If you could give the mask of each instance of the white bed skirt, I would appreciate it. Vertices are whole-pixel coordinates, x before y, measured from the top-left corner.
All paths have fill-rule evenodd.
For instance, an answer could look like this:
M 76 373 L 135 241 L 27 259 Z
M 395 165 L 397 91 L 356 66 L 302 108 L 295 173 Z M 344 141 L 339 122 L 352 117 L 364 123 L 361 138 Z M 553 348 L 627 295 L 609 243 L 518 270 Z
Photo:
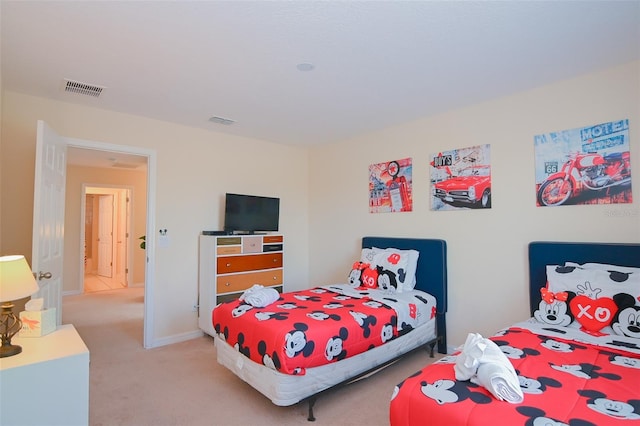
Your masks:
M 306 398 L 347 380 L 376 367 L 390 360 L 406 353 L 436 338 L 436 321 L 433 319 L 409 333 L 380 346 L 355 356 L 323 366 L 306 369 L 306 374 L 301 376 L 283 374 L 249 359 L 214 335 L 214 339 L 217 355 L 217 361 L 271 400 L 277 406 L 290 406 Z

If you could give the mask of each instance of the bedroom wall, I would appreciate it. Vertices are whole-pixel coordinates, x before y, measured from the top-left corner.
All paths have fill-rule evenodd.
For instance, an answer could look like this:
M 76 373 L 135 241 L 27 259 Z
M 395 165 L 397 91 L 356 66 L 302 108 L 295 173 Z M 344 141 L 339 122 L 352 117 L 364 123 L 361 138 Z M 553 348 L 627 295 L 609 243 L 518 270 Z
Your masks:
M 285 284 L 292 283 L 305 288 L 308 283 L 308 151 L 304 149 L 181 126 L 164 122 L 5 91 L 2 95 L 2 157 L 0 161 L 3 187 L 0 193 L 2 212 L 0 254 L 20 253 L 31 259 L 34 157 L 37 120 L 43 119 L 60 135 L 76 139 L 155 150 L 157 162 L 155 225 L 158 229 L 167 229 L 171 244 L 166 248 L 156 248 L 153 310 L 154 314 L 153 342 L 171 343 L 198 332 L 197 315 L 192 308 L 197 299 L 198 235 L 204 229 L 221 229 L 225 191 L 281 197 L 281 231 L 286 235 Z
M 196 318 L 191 309 L 197 288 L 197 234 L 202 230 L 221 226 L 221 197 L 226 191 L 281 196 L 282 203 L 281 231 L 286 235 L 285 280 L 291 289 L 345 280 L 351 263 L 358 257 L 360 238 L 365 235 L 443 238 L 448 242 L 449 282 L 449 345 L 461 344 L 470 330 L 486 334 L 527 316 L 526 245 L 533 240 L 611 241 L 640 242 L 640 172 L 633 175 L 634 204 L 541 208 L 535 207 L 533 136 L 537 134 L 625 118 L 630 120 L 632 165 L 640 166 L 640 62 L 633 63 L 378 131 L 335 144 L 307 150 L 211 132 L 9 92 L 2 92 L 0 180 L 0 254 L 23 253 L 30 259 L 35 137 L 36 120 L 45 119 L 59 134 L 80 139 L 154 149 L 158 158 L 156 227 L 169 229 L 171 247 L 157 250 L 154 339 L 165 340 L 196 330 Z M 428 156 L 438 151 L 484 144 L 491 144 L 493 180 L 493 207 L 488 210 L 433 212 L 429 210 Z M 375 163 L 412 156 L 414 212 L 372 215 L 368 211 L 368 165 Z
M 365 235 L 440 238 L 448 243 L 449 300 L 448 321 L 449 347 L 463 344 L 468 332 L 478 332 L 486 336 L 511 323 L 528 317 L 527 243 L 534 240 L 624 242 L 640 242 L 640 61 L 628 64 L 561 82 L 363 135 L 334 145 L 316 147 L 311 151 L 310 188 L 310 284 L 344 281 L 353 261 L 358 260 L 360 238 Z M 634 204 L 580 206 L 536 207 L 535 191 L 533 135 L 629 118 L 633 177 Z M 428 157 L 436 152 L 491 143 L 493 208 L 484 210 L 431 211 Z M 414 207 L 412 212 L 374 214 L 368 213 L 368 165 L 407 157 L 413 157 L 413 193 Z

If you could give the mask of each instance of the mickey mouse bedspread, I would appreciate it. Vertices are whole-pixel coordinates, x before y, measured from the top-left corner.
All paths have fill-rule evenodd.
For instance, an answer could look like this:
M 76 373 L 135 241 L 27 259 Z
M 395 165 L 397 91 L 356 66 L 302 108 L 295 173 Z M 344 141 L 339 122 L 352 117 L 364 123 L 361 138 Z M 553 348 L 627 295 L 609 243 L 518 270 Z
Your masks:
M 625 350 L 599 346 L 588 343 L 541 334 L 514 326 L 491 338 L 514 364 L 525 400 L 519 405 L 497 400 L 484 388 L 467 381 L 456 381 L 454 367 L 456 354 L 444 358 L 418 372 L 398 385 L 393 392 L 390 410 L 391 425 L 464 425 L 468 426 L 489 425 L 621 425 L 640 424 L 640 355 Z
M 219 305 L 212 312 L 212 322 L 218 338 L 222 339 L 251 360 L 286 374 L 305 374 L 306 369 L 337 361 L 366 351 L 391 340 L 434 318 L 435 314 L 435 298 L 423 292 L 415 290 L 398 294 L 361 290 L 345 285 L 333 285 L 282 294 L 276 302 L 264 307 L 255 307 L 239 300 L 230 301 Z

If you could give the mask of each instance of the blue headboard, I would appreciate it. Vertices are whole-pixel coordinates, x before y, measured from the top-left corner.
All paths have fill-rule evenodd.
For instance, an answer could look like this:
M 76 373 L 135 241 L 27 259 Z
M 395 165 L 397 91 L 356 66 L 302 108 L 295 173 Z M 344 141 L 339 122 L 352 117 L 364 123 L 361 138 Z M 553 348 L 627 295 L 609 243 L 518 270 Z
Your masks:
M 377 247 L 382 248 L 413 249 L 419 251 L 418 263 L 416 273 L 416 288 L 429 293 L 437 299 L 437 331 L 440 338 L 438 342 L 438 352 L 446 354 L 446 328 L 447 296 L 447 267 L 446 244 L 445 240 L 431 239 L 376 237 L 363 237 L 362 244 L 363 248 Z
M 586 263 L 602 263 L 633 267 L 640 267 L 640 244 L 627 243 L 551 242 L 537 241 L 529 244 L 530 310 L 532 315 L 538 308 L 541 298 L 540 289 L 546 285 L 546 265 L 562 265 L 568 261 L 581 264 Z

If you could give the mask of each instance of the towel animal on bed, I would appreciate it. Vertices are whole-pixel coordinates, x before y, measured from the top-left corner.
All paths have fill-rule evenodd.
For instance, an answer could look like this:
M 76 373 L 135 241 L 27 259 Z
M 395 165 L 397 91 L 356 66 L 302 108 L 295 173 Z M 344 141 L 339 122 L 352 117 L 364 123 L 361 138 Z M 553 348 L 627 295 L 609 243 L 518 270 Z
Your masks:
M 471 382 L 484 387 L 499 400 L 503 400 L 513 403 L 522 403 L 524 396 L 517 375 L 513 366 L 501 349 L 491 340 L 483 337 L 477 333 L 469 333 L 461 352 L 457 357 L 454 367 L 456 379 L 462 381 L 470 380 Z
M 257 284 L 256 284 L 249 288 L 238 298 L 255 307 L 265 307 L 278 300 L 280 296 L 277 290 Z

